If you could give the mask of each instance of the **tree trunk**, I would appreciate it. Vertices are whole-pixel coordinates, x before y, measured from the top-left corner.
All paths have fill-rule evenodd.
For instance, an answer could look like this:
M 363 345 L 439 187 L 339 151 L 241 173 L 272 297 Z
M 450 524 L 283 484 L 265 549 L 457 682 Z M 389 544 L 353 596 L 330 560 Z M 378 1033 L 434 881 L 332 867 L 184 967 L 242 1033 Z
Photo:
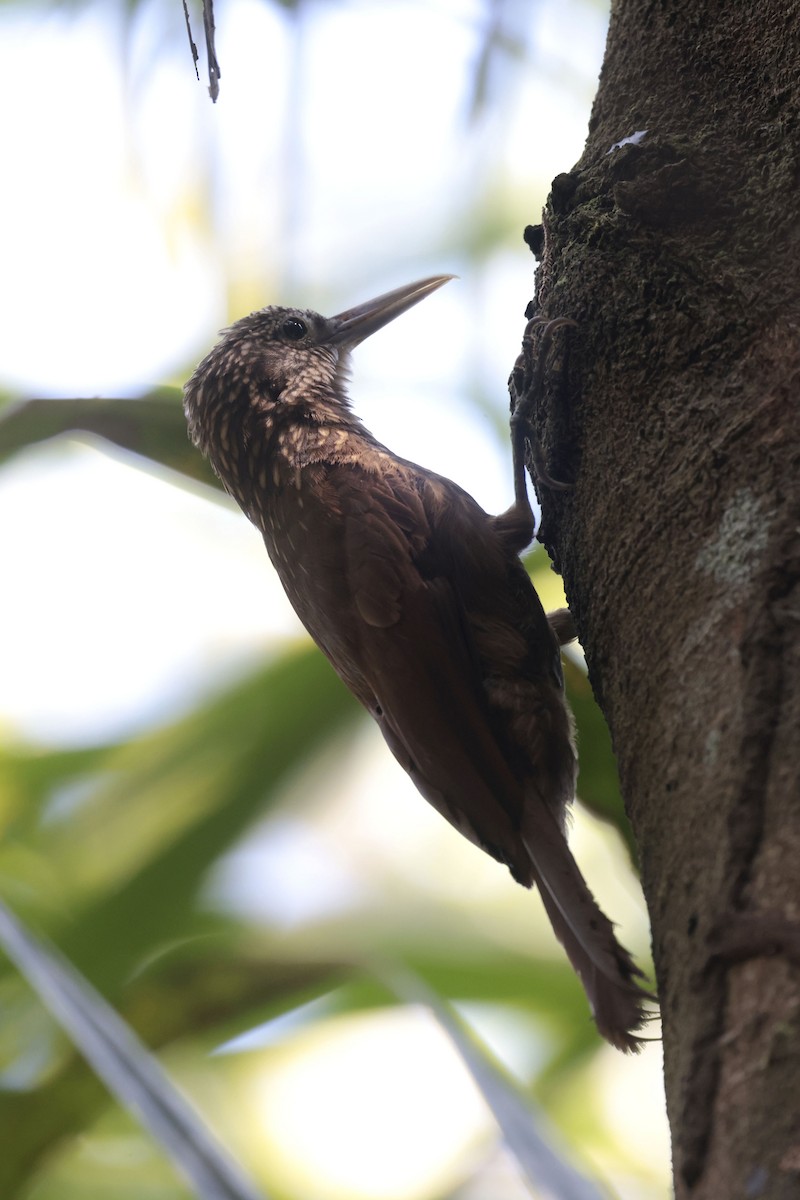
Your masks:
M 526 237 L 540 259 L 536 312 L 576 319 L 579 329 L 559 331 L 537 417 L 549 475 L 575 484 L 569 492 L 540 487 L 544 513 L 542 537 L 562 574 L 589 662 L 591 679 L 612 731 L 624 794 L 640 849 L 662 1013 L 667 1098 L 678 1200 L 726 1200 L 742 1197 L 788 1200 L 800 1196 L 800 546 L 800 31 L 798 1 L 622 0 L 614 5 L 603 72 L 583 158 L 572 171 L 555 179 L 542 227 L 528 229 Z

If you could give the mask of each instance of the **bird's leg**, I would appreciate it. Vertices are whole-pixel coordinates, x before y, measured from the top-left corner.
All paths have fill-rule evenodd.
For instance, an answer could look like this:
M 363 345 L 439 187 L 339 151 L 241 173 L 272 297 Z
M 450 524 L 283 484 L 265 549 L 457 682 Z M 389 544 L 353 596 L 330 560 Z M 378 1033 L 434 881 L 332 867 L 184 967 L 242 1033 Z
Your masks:
M 577 326 L 572 319 L 564 317 L 547 320 L 541 317 L 534 317 L 529 321 L 523 334 L 522 351 L 515 364 L 509 383 L 512 401 L 511 428 L 515 478 L 515 502 L 519 503 L 521 490 L 529 507 L 525 482 L 526 444 L 529 448 L 535 482 L 556 490 L 569 490 L 571 485 L 555 479 L 547 471 L 541 446 L 532 426 L 531 411 L 534 403 L 542 394 L 547 354 L 555 332 L 560 328 Z M 536 326 L 543 326 L 537 355 L 533 356 L 533 331 Z
M 533 428 L 530 416 L 533 404 L 542 392 L 546 357 L 553 335 L 557 329 L 577 324 L 569 318 L 557 318 L 547 321 L 541 317 L 534 317 L 528 323 L 523 335 L 521 352 L 516 361 L 509 380 L 509 389 L 512 407 L 510 421 L 515 501 L 512 507 L 495 518 L 497 530 L 510 552 L 519 553 L 534 539 L 535 521 L 526 483 L 526 467 L 529 450 L 534 482 L 556 490 L 568 490 L 570 486 L 551 477 L 547 471 L 541 446 Z M 538 354 L 533 357 L 533 329 L 543 324 Z

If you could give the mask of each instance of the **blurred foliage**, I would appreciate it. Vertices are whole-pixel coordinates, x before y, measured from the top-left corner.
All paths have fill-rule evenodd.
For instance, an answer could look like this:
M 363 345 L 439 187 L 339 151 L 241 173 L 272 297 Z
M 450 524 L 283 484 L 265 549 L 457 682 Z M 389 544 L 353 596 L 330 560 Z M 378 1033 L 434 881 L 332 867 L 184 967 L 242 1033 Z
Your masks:
M 104 438 L 121 448 L 151 459 L 160 465 L 169 467 L 186 477 L 219 488 L 219 481 L 206 461 L 188 442 L 179 389 L 163 387 L 139 398 L 100 399 L 96 398 L 67 400 L 35 399 L 20 403 L 9 400 L 0 408 L 0 464 L 23 448 L 34 445 L 66 432 L 81 432 Z
M 300 1200 L 259 1156 L 229 1056 L 212 1053 L 222 1045 L 265 1024 L 280 1045 L 299 1029 L 347 1016 L 424 1003 L 434 1011 L 482 1082 L 491 1107 L 526 1134 L 538 1104 L 558 1113 L 563 1130 L 599 1138 L 602 1117 L 586 1116 L 582 1103 L 600 1046 L 579 983 L 548 932 L 538 941 L 534 927 L 539 901 L 531 899 L 531 938 L 522 951 L 496 922 L 479 923 L 454 906 L 395 887 L 379 902 L 372 893 L 288 930 L 272 920 L 238 916 L 214 900 L 216 874 L 249 837 L 271 837 L 300 791 L 301 819 L 310 826 L 317 815 L 305 793 L 314 770 L 345 776 L 365 717 L 316 648 L 288 645 L 162 724 L 125 741 L 83 747 L 12 745 L 0 749 L 0 894 L 30 927 L 56 945 L 159 1057 L 225 1141 L 281 1200 Z M 190 1194 L 109 1094 L 9 962 L 0 959 L 0 1196 L 25 1200 L 178 1200 Z M 163 387 L 136 398 L 4 400 L 0 409 L 0 464 L 49 439 L 78 436 L 99 440 L 170 470 L 174 482 L 219 500 L 219 482 L 188 442 L 178 389 Z M 622 808 L 608 732 L 578 657 L 565 658 L 567 688 L 578 726 L 581 801 L 618 832 L 632 856 L 630 833 Z M 474 11 L 482 32 L 466 106 L 476 122 L 508 82 L 508 58 L 523 61 L 531 34 L 528 6 L 502 0 Z M 441 235 L 474 259 L 485 260 L 503 240 L 520 234 L 506 195 L 483 179 L 469 216 L 446 221 Z M 453 1017 L 452 1004 L 521 1022 L 536 1053 L 511 1084 L 479 1038 Z M 501 1195 L 488 1183 L 491 1149 L 465 1153 L 441 1196 Z M 118 6 L 123 57 L 134 43 L 143 0 L 125 0 Z M 188 72 L 192 70 L 179 3 L 161 15 L 181 39 Z M 468 397 L 505 431 L 506 417 L 488 406 L 477 374 Z M 553 578 L 541 552 L 528 562 L 538 586 L 551 591 Z M 307 7 L 294 0 L 279 0 L 297 19 Z M 61 0 L 60 9 L 88 7 L 83 0 Z M 264 893 L 277 885 L 265 876 Z
M 267 1200 L 197 1117 L 193 1109 L 172 1085 L 162 1068 L 118 1014 L 67 960 L 33 934 L 4 903 L 0 902 L 0 940 L 8 956 L 31 984 L 110 1090 L 158 1141 L 202 1200 Z
M 543 1099 L 598 1048 L 581 990 L 564 959 L 520 957 L 476 931 L 454 938 L 445 914 L 438 929 L 408 921 L 382 928 L 377 942 L 368 912 L 327 923 L 293 942 L 262 928 L 256 932 L 209 909 L 204 890 L 211 870 L 254 824 L 281 803 L 286 783 L 363 714 L 317 649 L 306 644 L 267 662 L 182 717 L 128 742 L 77 749 L 7 748 L 0 751 L 3 839 L 0 849 L 0 887 L 21 913 L 47 931 L 74 964 L 112 1000 L 146 1044 L 157 1049 L 189 1036 L 216 1044 L 315 999 L 333 996 L 336 1011 L 357 1011 L 394 1002 L 369 963 L 378 946 L 382 960 L 405 964 L 434 996 L 506 1005 L 536 1014 L 548 1027 L 549 1053 L 535 1090 Z M 109 1104 L 104 1088 L 41 1014 L 33 1021 L 21 982 L 2 964 L 0 990 L 5 1019 L 0 1047 L 0 1119 L 0 1195 L 16 1195 L 50 1160 L 55 1149 L 101 1119 Z M 200 477 L 197 456 L 188 451 L 178 394 L 167 389 L 138 400 L 33 401 L 8 407 L 0 420 L 0 457 L 8 459 L 33 442 L 72 431 L 101 436 L 194 482 Z M 629 837 L 616 783 L 608 735 L 582 668 L 570 658 L 565 671 L 581 749 L 581 793 L 586 805 Z

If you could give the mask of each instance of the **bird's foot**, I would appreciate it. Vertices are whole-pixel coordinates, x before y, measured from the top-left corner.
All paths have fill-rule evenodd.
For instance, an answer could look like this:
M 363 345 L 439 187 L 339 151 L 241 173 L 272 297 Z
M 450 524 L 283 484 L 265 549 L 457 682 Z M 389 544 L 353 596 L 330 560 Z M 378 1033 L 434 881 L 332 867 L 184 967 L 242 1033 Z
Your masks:
M 569 490 L 572 485 L 556 479 L 547 470 L 541 445 L 535 433 L 531 418 L 534 403 L 542 393 L 546 358 L 554 333 L 561 328 L 578 326 L 574 320 L 564 317 L 549 319 L 538 316 L 529 320 L 523 335 L 521 352 L 516 361 L 509 380 L 509 389 L 511 400 L 511 432 L 515 455 L 519 453 L 524 457 L 527 444 L 530 465 L 536 482 L 555 490 Z M 534 332 L 538 327 L 542 327 L 539 340 L 538 353 L 534 354 Z

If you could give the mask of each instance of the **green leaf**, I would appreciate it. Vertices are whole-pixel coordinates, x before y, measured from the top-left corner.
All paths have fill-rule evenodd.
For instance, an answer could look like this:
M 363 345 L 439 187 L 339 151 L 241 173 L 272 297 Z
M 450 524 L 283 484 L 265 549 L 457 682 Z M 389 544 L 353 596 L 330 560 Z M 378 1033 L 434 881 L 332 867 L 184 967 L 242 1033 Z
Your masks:
M 83 860 L 105 853 L 113 864 L 115 838 L 134 839 L 143 830 L 142 848 L 126 864 L 124 844 L 117 849 L 119 868 L 105 871 L 97 896 L 62 942 L 63 949 L 96 981 L 117 984 L 158 943 L 188 933 L 198 891 L 209 869 L 278 798 L 283 781 L 306 761 L 324 741 L 361 711 L 322 655 L 309 644 L 262 669 L 172 727 L 120 749 L 106 764 L 108 780 L 96 809 L 71 817 L 68 830 L 54 830 L 52 850 L 57 855 L 59 846 L 77 871 L 84 838 Z
M 494 1115 L 507 1146 L 535 1194 L 545 1193 L 557 1200 L 603 1200 L 603 1195 L 595 1184 L 579 1172 L 555 1147 L 555 1138 L 542 1113 L 536 1113 L 517 1087 L 497 1064 L 488 1049 L 473 1031 L 469 1030 L 455 1011 L 418 977 L 406 969 L 394 965 L 377 968 L 377 973 L 401 1000 L 427 1006 L 450 1038 Z
M 26 877 L 38 891 L 38 862 L 46 864 L 62 898 L 58 912 L 47 922 L 52 935 L 70 959 L 105 991 L 114 991 L 143 958 L 165 942 L 198 932 L 196 898 L 210 868 L 279 797 L 284 780 L 308 761 L 320 745 L 362 712 L 318 650 L 306 642 L 205 703 L 178 722 L 122 745 L 90 752 L 83 765 L 94 772 L 83 778 L 76 774 L 82 758 L 59 753 L 0 760 L 0 768 L 22 768 L 8 813 L 17 834 L 0 848 L 0 871 L 5 874 L 6 895 L 14 888 L 18 906 L 27 889 Z M 36 795 L 39 820 L 22 842 L 24 799 Z M 61 812 L 57 802 L 49 813 L 46 805 L 58 800 L 66 781 L 79 800 Z
M 194 1038 L 194 1055 L 204 1055 L 204 1042 L 214 1046 L 276 1015 L 298 1007 L 338 986 L 343 971 L 340 963 L 294 961 L 264 952 L 263 945 L 243 950 L 240 939 L 217 937 L 193 941 L 151 961 L 122 991 L 118 1009 L 126 1021 L 151 1048 L 160 1048 L 180 1039 Z M 108 1094 L 83 1058 L 60 1045 L 53 1048 L 46 1013 L 32 1013 L 29 995 L 19 995 L 24 986 L 17 977 L 5 979 L 0 998 L 4 1020 L 2 1058 L 6 1067 L 0 1092 L 0 1196 L 20 1195 L 24 1185 L 67 1140 L 92 1127 L 108 1108 Z M 12 1089 L 15 1059 L 30 1071 L 31 1055 L 38 1055 L 39 1081 Z
M 196 481 L 220 489 L 221 485 L 206 461 L 189 442 L 180 389 L 163 387 L 140 398 L 34 399 L 9 405 L 0 413 L 0 463 L 11 458 L 23 449 L 60 435 L 75 433 L 87 433 L 104 439 L 127 451 L 149 459 Z
M 233 1160 L 219 1145 L 191 1107 L 175 1089 L 165 1072 L 114 1010 L 63 957 L 35 937 L 0 900 L 0 944 L 119 1101 L 149 1130 L 181 1173 L 192 1183 L 201 1200 L 265 1200 Z

